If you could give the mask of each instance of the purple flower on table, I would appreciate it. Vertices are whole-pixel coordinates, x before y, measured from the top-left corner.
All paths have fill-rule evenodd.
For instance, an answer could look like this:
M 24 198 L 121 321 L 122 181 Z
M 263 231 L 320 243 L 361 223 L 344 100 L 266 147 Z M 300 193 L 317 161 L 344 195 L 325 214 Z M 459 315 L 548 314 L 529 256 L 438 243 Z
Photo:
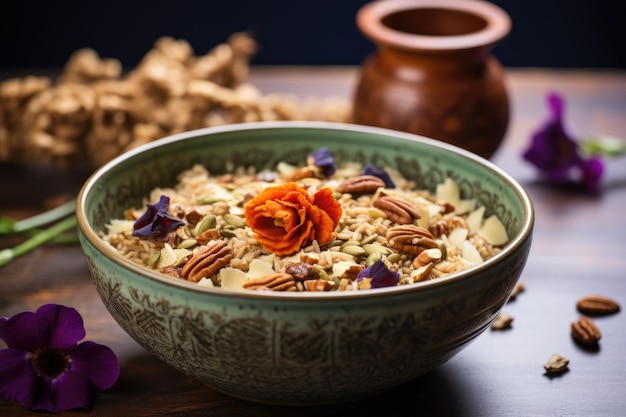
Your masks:
M 573 181 L 580 184 L 589 191 L 594 193 L 599 190 L 604 168 L 601 159 L 594 157 L 586 159 L 581 155 L 579 145 L 565 130 L 563 124 L 563 112 L 564 104 L 562 98 L 557 94 L 553 93 L 548 96 L 548 103 L 551 114 L 546 123 L 532 135 L 530 146 L 523 153 L 524 159 L 536 166 L 540 171 L 541 175 L 549 182 L 556 184 L 563 184 Z
M 184 225 L 184 222 L 167 214 L 170 201 L 169 197 L 162 195 L 157 203 L 151 204 L 147 204 L 147 210 L 140 218 L 135 221 L 133 228 L 133 235 L 140 237 L 152 236 L 166 240 L 168 233 L 175 230 L 180 226 Z
M 361 175 L 372 175 L 377 177 L 383 180 L 386 188 L 395 188 L 395 184 L 388 173 L 384 170 L 382 170 L 371 164 L 367 164 L 361 171 Z
M 119 375 L 119 366 L 116 356 L 108 347 L 87 341 L 78 344 L 86 335 L 82 318 L 75 309 L 60 305 L 48 304 L 41 307 L 35 312 L 25 312 L 19 313 L 10 318 L 0 318 L 0 337 L 8 347 L 0 351 L 0 398 L 11 401 L 18 401 L 31 410 L 44 410 L 55 413 L 77 408 L 91 409 L 93 398 L 96 391 L 105 390 L 113 386 Z
M 327 147 L 322 147 L 309 155 L 307 159 L 308 163 L 317 167 L 321 169 L 323 174 L 326 178 L 330 178 L 336 171 L 337 167 L 332 154 Z
M 365 285 L 365 288 L 378 288 L 394 286 L 398 284 L 400 275 L 399 273 L 388 269 L 383 261 L 377 261 L 370 266 L 362 270 L 357 276 L 356 280 L 360 288 Z

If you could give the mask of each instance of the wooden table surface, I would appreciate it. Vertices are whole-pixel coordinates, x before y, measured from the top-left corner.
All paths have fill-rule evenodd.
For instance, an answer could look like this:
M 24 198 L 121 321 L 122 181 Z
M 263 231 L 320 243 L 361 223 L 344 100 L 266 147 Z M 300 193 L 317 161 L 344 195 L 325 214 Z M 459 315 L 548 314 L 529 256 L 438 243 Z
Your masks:
M 120 379 L 112 389 L 98 393 L 91 416 L 207 416 L 311 416 L 315 415 L 368 416 L 417 415 L 456 416 L 618 416 L 626 414 L 626 313 L 595 319 L 602 332 L 599 351 L 581 350 L 570 338 L 570 323 L 579 317 L 574 303 L 586 294 L 605 294 L 626 305 L 626 158 L 608 161 L 604 193 L 595 197 L 545 186 L 536 180 L 535 171 L 519 157 L 532 131 L 547 118 L 545 94 L 552 90 L 560 92 L 566 100 L 565 126 L 572 135 L 581 136 L 593 133 L 626 137 L 626 73 L 607 71 L 511 69 L 506 72 L 513 112 L 505 143 L 492 159 L 528 188 L 536 208 L 536 224 L 533 248 L 521 279 L 527 290 L 505 306 L 504 311 L 515 318 L 511 330 L 486 332 L 452 360 L 431 373 L 375 397 L 349 404 L 308 408 L 288 408 L 253 404 L 233 399 L 208 389 L 160 362 L 125 334 L 109 315 L 94 290 L 80 247 L 46 245 L 0 269 L 0 316 L 10 316 L 51 302 L 75 307 L 84 317 L 88 340 L 107 345 L 117 354 L 121 367 Z M 85 178 L 82 172 L 50 172 L 46 168 L 0 163 L 0 213 L 23 217 L 38 212 L 46 198 L 65 192 L 76 193 Z M 252 68 L 251 81 L 265 92 L 281 92 L 320 97 L 335 95 L 349 99 L 356 77 L 355 68 Z M 553 379 L 544 375 L 543 365 L 554 352 L 570 358 L 570 371 Z M 0 401 L 0 416 L 33 415 L 19 404 Z M 0 248 L 17 243 L 17 239 L 2 238 Z

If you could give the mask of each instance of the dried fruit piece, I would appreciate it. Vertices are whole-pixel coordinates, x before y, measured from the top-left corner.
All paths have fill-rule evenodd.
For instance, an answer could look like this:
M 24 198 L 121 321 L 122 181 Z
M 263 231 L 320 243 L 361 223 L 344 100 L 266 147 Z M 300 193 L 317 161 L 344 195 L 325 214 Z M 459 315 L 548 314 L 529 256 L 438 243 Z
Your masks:
M 295 280 L 299 281 L 303 281 L 309 279 L 312 273 L 313 269 L 313 265 L 305 262 L 298 262 L 296 263 L 292 263 L 286 266 L 285 272 L 291 275 Z
M 572 323 L 571 328 L 571 334 L 574 339 L 578 342 L 584 345 L 591 346 L 596 345 L 601 338 L 601 333 L 599 329 L 595 323 L 591 318 L 587 317 L 580 317 L 577 321 Z
M 616 301 L 608 297 L 599 295 L 588 295 L 577 301 L 576 306 L 581 313 L 594 316 L 614 314 L 620 311 L 620 305 Z
M 570 360 L 560 355 L 555 353 L 548 360 L 544 365 L 545 371 L 549 374 L 558 374 L 564 372 L 568 370 L 569 361 Z

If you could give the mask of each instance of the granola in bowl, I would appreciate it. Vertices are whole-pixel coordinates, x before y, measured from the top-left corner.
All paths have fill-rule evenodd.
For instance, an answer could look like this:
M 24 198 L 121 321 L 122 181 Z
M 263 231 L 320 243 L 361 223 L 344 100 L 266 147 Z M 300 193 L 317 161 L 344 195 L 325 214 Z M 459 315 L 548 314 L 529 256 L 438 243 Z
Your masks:
M 192 281 L 202 286 L 219 287 L 232 290 L 310 291 L 347 291 L 413 284 L 438 278 L 476 266 L 498 253 L 509 240 L 505 228 L 496 215 L 485 216 L 485 208 L 472 199 L 463 199 L 454 180 L 448 177 L 431 193 L 390 167 L 378 167 L 354 162 L 336 165 L 329 150 L 321 147 L 298 166 L 281 161 L 272 171 L 237 168 L 226 174 L 212 175 L 204 166 L 197 164 L 180 173 L 174 186 L 155 188 L 145 200 L 146 208 L 128 207 L 124 219 L 112 219 L 101 233 L 102 238 L 128 259 L 177 279 Z

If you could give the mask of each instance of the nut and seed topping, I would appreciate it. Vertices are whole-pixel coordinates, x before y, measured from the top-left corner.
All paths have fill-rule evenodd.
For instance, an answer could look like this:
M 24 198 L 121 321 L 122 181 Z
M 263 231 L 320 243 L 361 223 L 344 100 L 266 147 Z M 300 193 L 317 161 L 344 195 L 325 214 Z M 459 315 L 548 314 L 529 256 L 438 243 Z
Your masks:
M 385 187 L 385 183 L 381 178 L 371 175 L 362 175 L 347 179 L 338 185 L 337 190 L 342 193 L 367 194 L 372 194 L 381 187 Z
M 297 291 L 296 284 L 293 276 L 287 273 L 275 273 L 262 277 L 250 279 L 244 282 L 243 288 L 251 290 L 260 290 L 283 291 Z
M 318 292 L 327 291 L 331 291 L 335 287 L 335 283 L 331 281 L 319 279 L 313 280 L 308 280 L 304 282 L 307 291 L 314 291 Z
M 430 274 L 433 268 L 433 263 L 429 263 L 427 264 L 419 267 L 414 270 L 410 275 L 414 283 L 425 281 L 429 279 L 430 278 Z
M 439 220 L 434 222 L 429 225 L 429 230 L 434 237 L 437 238 L 449 234 L 449 229 L 446 221 L 442 220 Z
M 416 268 L 426 265 L 430 263 L 435 263 L 441 261 L 443 256 L 442 252 L 440 248 L 433 248 L 431 249 L 426 249 L 419 254 L 413 261 L 413 267 Z
M 584 345 L 591 346 L 596 345 L 601 338 L 601 333 L 599 329 L 595 323 L 591 318 L 582 316 L 577 321 L 572 323 L 571 328 L 571 334 L 574 339 L 578 342 Z
M 518 281 L 515 285 L 510 296 L 509 301 L 513 301 L 520 293 L 525 291 L 525 283 L 521 281 Z
M 570 360 L 560 355 L 555 353 L 548 360 L 544 365 L 544 368 L 547 374 L 557 374 L 562 373 L 568 370 L 569 361 Z
M 417 219 L 421 218 L 421 214 L 415 205 L 408 201 L 399 198 L 387 196 L 381 196 L 373 202 L 373 206 L 383 211 L 391 221 L 400 224 L 412 224 Z
M 390 246 L 399 251 L 415 256 L 419 255 L 423 251 L 427 249 L 438 248 L 439 246 L 435 241 L 432 234 L 427 229 L 414 225 L 403 225 L 389 228 L 386 234 L 386 237 L 389 242 Z
M 620 306 L 616 301 L 608 297 L 599 295 L 589 295 L 577 301 L 576 306 L 579 312 L 587 315 L 594 316 L 607 315 L 619 312 Z
M 502 330 L 511 328 L 512 323 L 514 319 L 513 317 L 503 312 L 501 312 L 496 318 L 492 324 L 490 329 L 497 330 Z
M 221 269 L 227 265 L 233 257 L 231 248 L 227 246 L 225 241 L 211 241 L 201 250 L 195 254 L 186 262 L 181 271 L 181 276 L 190 281 L 197 282 L 204 278 L 208 278 L 214 275 Z

